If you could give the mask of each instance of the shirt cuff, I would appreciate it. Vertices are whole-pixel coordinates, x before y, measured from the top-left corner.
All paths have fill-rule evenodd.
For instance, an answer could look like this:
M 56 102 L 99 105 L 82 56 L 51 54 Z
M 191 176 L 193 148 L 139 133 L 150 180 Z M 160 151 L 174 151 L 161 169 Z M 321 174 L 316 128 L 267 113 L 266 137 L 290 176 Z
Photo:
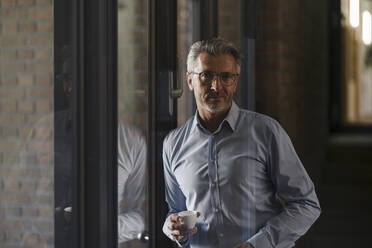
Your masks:
M 186 241 L 182 242 L 180 242 L 176 240 L 175 241 L 179 247 L 189 247 L 190 240 L 190 236 Z
M 249 243 L 255 248 L 274 248 L 270 241 L 269 234 L 264 230 L 262 229 L 258 232 L 247 241 Z

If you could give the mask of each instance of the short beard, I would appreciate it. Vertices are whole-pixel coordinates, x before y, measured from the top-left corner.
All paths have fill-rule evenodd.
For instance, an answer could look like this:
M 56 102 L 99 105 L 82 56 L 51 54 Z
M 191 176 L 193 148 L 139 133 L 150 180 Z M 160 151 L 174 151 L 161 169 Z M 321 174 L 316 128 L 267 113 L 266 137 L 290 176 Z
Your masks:
M 217 113 L 222 112 L 226 109 L 222 107 L 218 107 L 218 105 L 215 105 L 212 107 L 206 103 L 204 105 L 203 103 L 201 107 L 207 111 L 212 114 L 216 114 Z

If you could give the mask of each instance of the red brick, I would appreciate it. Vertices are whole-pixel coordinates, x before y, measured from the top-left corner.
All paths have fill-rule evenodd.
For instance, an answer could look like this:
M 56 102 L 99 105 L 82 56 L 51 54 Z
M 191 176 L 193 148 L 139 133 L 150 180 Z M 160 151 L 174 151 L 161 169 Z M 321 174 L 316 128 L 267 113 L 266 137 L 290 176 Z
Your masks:
M 54 214 L 54 209 L 52 208 L 41 208 L 39 209 L 40 217 L 49 218 L 51 218 L 49 219 L 53 218 Z
M 49 141 L 50 142 L 42 141 L 43 142 L 37 141 L 33 141 L 28 144 L 28 150 L 31 151 L 41 152 L 50 151 L 52 150 L 52 147 L 53 143 Z
M 17 217 L 21 216 L 22 214 L 22 208 L 20 207 L 7 207 L 6 206 L 5 211 L 6 216 Z
M 39 85 L 45 86 L 52 85 L 52 76 L 48 74 L 46 75 L 37 75 L 36 78 L 36 84 Z
M 0 40 L 0 46 L 1 44 L 2 48 L 9 47 L 16 47 L 25 46 L 27 41 L 26 37 L 18 36 L 2 36 Z
M 21 141 L 9 140 L 1 140 L 0 145 L 0 150 L 4 152 L 8 151 L 9 152 L 15 151 L 19 149 L 21 146 Z M 6 157 L 4 159 L 5 161 L 3 162 L 6 162 Z
M 12 154 L 11 151 L 7 153 L 6 153 L 4 157 L 4 164 L 13 165 L 19 164 L 19 158 L 18 154 Z M 13 140 L 12 146 L 18 147 L 17 148 L 17 150 L 20 150 L 20 148 L 22 145 L 21 141 L 15 141 Z
M 53 8 L 52 6 L 48 7 L 50 6 L 46 7 L 36 7 L 29 9 L 29 18 L 32 19 L 50 19 L 50 21 L 53 17 Z
M 22 193 L 17 193 L 11 194 L 3 192 L 0 192 L 0 196 L 2 200 L 2 202 L 6 202 L 9 204 L 29 204 L 30 202 L 30 196 L 26 194 Z M 0 227 L 1 225 L 2 221 L 1 223 L 0 221 Z
M 19 32 L 24 33 L 31 33 L 35 32 L 36 28 L 36 24 L 33 22 L 24 22 L 19 24 Z
M 33 57 L 33 51 L 30 49 L 21 49 L 17 51 L 17 58 L 22 60 L 25 59 L 32 59 Z
M 16 19 L 19 21 L 19 20 L 26 19 L 27 17 L 27 9 L 15 8 L 10 8 L 8 9 L 4 9 L 2 12 L 2 16 L 3 20 L 7 20 Z
M 43 21 L 38 21 L 37 24 L 37 31 L 40 32 L 45 33 L 43 32 L 48 33 L 54 32 L 53 31 L 53 23 L 51 21 L 47 21 L 41 20 Z
M 52 195 L 32 195 L 30 198 L 31 203 L 36 204 L 37 204 L 41 207 L 42 206 L 52 206 L 53 204 L 53 200 L 54 200 Z
M 33 73 L 49 73 L 53 72 L 53 62 L 36 62 L 27 65 L 27 71 Z
M 18 112 L 23 113 L 33 113 L 34 111 L 34 102 L 26 101 L 28 102 L 20 101 L 22 102 L 18 102 Z
M 7 232 L 12 231 L 24 230 L 25 229 L 30 228 L 30 224 L 28 220 L 25 220 L 7 219 L 5 220 L 0 222 L 0 230 L 6 230 Z
M 52 165 L 53 163 L 53 156 L 50 154 L 41 154 L 43 155 L 39 155 L 37 159 L 38 164 L 43 165 Z
M 19 136 L 22 138 L 26 138 L 30 137 L 31 138 L 30 136 L 32 128 L 28 127 L 20 127 L 18 131 L 19 132 Z
M 52 60 L 53 58 L 53 54 L 51 49 L 49 48 L 39 48 L 35 50 L 35 59 L 38 60 Z
M 1 80 L 0 79 L 1 84 L 5 86 L 5 85 L 8 86 L 13 86 L 17 84 L 17 80 L 16 78 L 13 74 L 7 75 L 2 75 Z M 0 90 L 2 90 L 1 88 Z M 0 94 L 1 96 L 1 92 Z
M 24 124 L 25 123 L 25 119 L 23 114 L 6 114 L 0 113 L 0 121 L 1 125 L 7 126 L 8 125 L 19 126 Z
M 40 235 L 40 244 L 42 244 L 45 246 L 43 247 L 48 247 L 54 245 L 54 236 L 52 235 Z
M 22 86 L 32 86 L 34 81 L 34 78 L 32 74 L 21 74 L 17 76 L 17 80 L 19 85 Z
M 13 126 L 6 126 L 5 128 L 5 125 L 2 129 L 2 133 L 3 137 L 17 137 L 18 135 L 17 128 Z
M 11 179 L 4 179 L 4 189 L 7 191 L 15 191 L 19 190 L 21 185 L 20 184 L 17 180 Z
M 52 128 L 50 127 L 36 127 L 34 130 L 34 138 L 40 140 L 51 140 L 52 138 Z M 49 102 L 45 102 L 49 105 L 51 104 Z
M 30 91 L 30 97 L 34 98 L 43 99 L 52 99 L 53 95 L 53 89 L 48 87 L 49 88 L 32 88 Z
M 36 103 L 36 112 L 39 113 L 48 113 L 52 111 L 52 107 L 49 101 L 42 101 L 41 103 L 41 101 Z
M 37 221 L 39 222 L 35 222 L 34 221 L 33 226 L 37 232 L 46 232 L 52 230 L 53 230 L 54 226 L 53 222 L 51 221 Z
M 22 187 L 22 191 L 27 192 L 36 192 L 37 186 L 37 182 L 33 181 L 23 181 L 21 187 Z
M 21 99 L 25 96 L 24 91 L 22 88 L 9 88 L 1 87 L 0 90 L 0 98 L 3 99 Z
M 22 7 L 26 7 L 33 6 L 35 4 L 35 0 L 18 0 L 18 6 Z
M 43 46 L 41 47 L 49 46 L 49 47 L 53 46 L 53 36 L 49 34 L 45 35 L 33 35 L 29 37 L 28 38 L 28 45 L 35 46 Z
M 16 59 L 17 55 L 17 51 L 14 49 L 3 49 L 1 52 L 1 57 L 2 61 L 11 61 Z
M 3 63 L 0 65 L 1 67 L 2 73 L 10 74 L 22 72 L 25 72 L 25 68 L 26 68 L 24 61 L 20 62 L 14 63 L 16 62 L 10 63 Z
M 1 111 L 7 113 L 12 113 L 16 112 L 17 105 L 15 101 L 3 101 L 1 104 Z
M 52 0 L 36 0 L 36 5 L 39 6 L 48 5 L 52 6 L 53 3 Z
M 40 236 L 39 234 L 31 233 L 26 233 L 25 235 L 24 233 L 23 241 L 24 241 L 26 245 L 31 246 L 38 246 L 40 241 Z M 52 230 L 51 228 L 50 230 Z
M 53 192 L 54 188 L 54 186 L 52 182 L 50 182 L 40 181 L 38 185 L 38 190 L 42 191 L 43 192 Z
M 39 215 L 39 209 L 35 207 L 31 207 L 25 206 L 24 208 L 23 206 L 22 212 L 23 216 L 28 217 L 38 217 Z
M 8 7 L 12 7 L 16 6 L 16 0 L 2 0 L 1 3 L 1 7 L 5 7 L 4 8 Z
M 16 34 L 18 31 L 18 26 L 17 22 L 3 22 L 1 26 L 2 26 L 2 34 L 5 35 L 12 34 Z

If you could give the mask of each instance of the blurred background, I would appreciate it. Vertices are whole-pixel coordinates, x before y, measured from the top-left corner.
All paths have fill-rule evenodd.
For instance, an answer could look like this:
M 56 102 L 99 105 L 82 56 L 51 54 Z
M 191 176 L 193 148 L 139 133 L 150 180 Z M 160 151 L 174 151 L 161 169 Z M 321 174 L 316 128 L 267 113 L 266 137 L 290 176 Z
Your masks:
M 372 241 L 369 224 L 372 220 L 372 18 L 372 1 L 368 0 L 207 0 L 178 0 L 169 5 L 149 0 L 118 0 L 114 9 L 117 19 L 117 89 L 118 99 L 116 103 L 119 125 L 129 126 L 147 142 L 155 155 L 161 149 L 161 138 L 171 129 L 185 122 L 195 111 L 195 103 L 185 81 L 185 61 L 189 46 L 196 40 L 217 36 L 233 41 L 241 50 L 244 56 L 241 79 L 235 100 L 241 107 L 269 115 L 279 121 L 289 135 L 299 156 L 315 184 L 323 213 L 307 234 L 296 243 L 296 247 L 369 247 Z M 71 117 L 74 107 L 70 96 L 75 89 L 76 69 L 73 62 L 75 51 L 66 36 L 74 20 L 69 18 L 68 0 L 62 9 L 56 8 L 58 0 L 0 0 L 0 244 L 0 248 L 33 247 L 76 247 L 64 242 L 72 236 L 69 216 L 74 186 L 72 182 L 74 149 L 72 143 Z M 151 178 L 161 178 L 160 160 L 154 155 L 144 165 L 149 171 L 143 182 L 145 186 L 143 207 L 145 227 L 130 239 L 120 243 L 120 247 L 150 247 L 143 237 L 164 219 L 164 207 L 153 206 L 158 202 L 164 204 L 162 184 L 151 184 Z M 175 96 L 164 104 L 154 92 L 170 81 L 169 85 L 176 87 Z M 164 105 L 169 115 L 158 122 L 153 119 Z M 65 26 L 54 25 L 60 10 L 65 17 Z M 159 129 L 160 138 L 153 144 L 151 137 Z M 162 28 L 157 23 L 174 20 Z M 174 57 L 168 61 L 169 53 Z M 169 92 L 165 89 L 166 100 Z

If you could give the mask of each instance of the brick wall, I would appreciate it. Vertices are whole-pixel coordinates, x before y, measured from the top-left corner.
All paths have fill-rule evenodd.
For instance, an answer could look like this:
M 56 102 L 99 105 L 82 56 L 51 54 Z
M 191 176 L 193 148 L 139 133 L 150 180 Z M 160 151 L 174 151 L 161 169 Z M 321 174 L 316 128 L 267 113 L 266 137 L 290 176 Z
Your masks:
M 256 101 L 257 111 L 267 114 L 278 120 L 286 130 L 291 138 L 302 162 L 317 186 L 320 180 L 322 166 L 325 162 L 325 154 L 328 131 L 328 91 L 327 24 L 327 1 L 317 0 L 307 0 L 303 1 L 291 0 L 280 0 L 276 1 L 262 0 L 258 20 L 259 37 L 256 43 Z M 297 247 L 307 247 L 305 242 L 300 242 Z
M 53 123 L 50 114 L 53 108 L 53 2 L 49 0 L 0 0 L 0 19 L 0 121 L 0 247 L 53 247 L 53 165 L 52 156 L 53 146 L 52 131 Z
M 148 38 L 147 1 L 143 0 L 136 1 L 132 0 L 119 0 L 118 17 L 118 76 L 119 98 L 119 121 L 135 125 L 146 132 L 147 130 L 147 120 L 148 74 Z

